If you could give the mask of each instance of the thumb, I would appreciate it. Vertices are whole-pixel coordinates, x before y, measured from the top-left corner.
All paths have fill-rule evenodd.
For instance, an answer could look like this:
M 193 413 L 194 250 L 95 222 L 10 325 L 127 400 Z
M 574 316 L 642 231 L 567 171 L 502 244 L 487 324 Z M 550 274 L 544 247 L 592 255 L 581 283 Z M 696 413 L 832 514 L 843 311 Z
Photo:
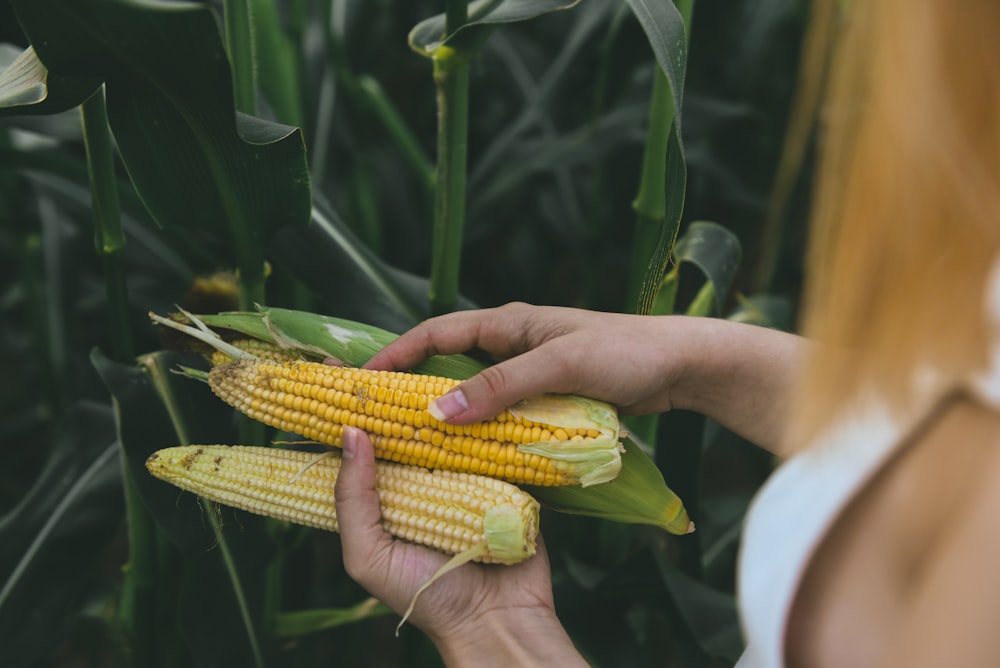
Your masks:
M 362 430 L 345 426 L 342 433 L 343 451 L 342 464 L 334 487 L 337 520 L 341 541 L 345 568 L 350 576 L 365 587 L 369 574 L 376 570 L 376 566 L 387 562 L 391 553 L 392 538 L 381 524 L 381 513 L 376 485 L 376 470 L 373 446 L 368 435 Z
M 483 370 L 438 398 L 428 406 L 428 411 L 438 420 L 455 424 L 466 424 L 492 418 L 523 399 L 551 392 L 573 392 L 576 386 L 575 368 L 562 363 L 562 357 L 556 348 L 548 351 L 542 346 L 498 363 Z

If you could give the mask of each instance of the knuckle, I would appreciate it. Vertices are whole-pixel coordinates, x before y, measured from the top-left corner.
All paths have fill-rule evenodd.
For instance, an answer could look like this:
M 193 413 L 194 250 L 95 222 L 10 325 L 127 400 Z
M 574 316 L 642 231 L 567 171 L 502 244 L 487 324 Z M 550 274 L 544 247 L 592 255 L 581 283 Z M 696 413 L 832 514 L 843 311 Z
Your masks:
M 511 301 L 495 309 L 499 312 L 502 311 L 506 313 L 515 313 L 522 312 L 531 308 L 532 306 L 522 301 Z
M 479 375 L 483 392 L 489 400 L 496 400 L 504 396 L 509 386 L 507 375 L 502 365 L 496 365 L 484 369 Z
M 569 378 L 573 376 L 581 366 L 582 358 L 582 353 L 578 348 L 571 346 L 553 346 L 549 361 L 552 366 L 554 372 L 561 378 Z

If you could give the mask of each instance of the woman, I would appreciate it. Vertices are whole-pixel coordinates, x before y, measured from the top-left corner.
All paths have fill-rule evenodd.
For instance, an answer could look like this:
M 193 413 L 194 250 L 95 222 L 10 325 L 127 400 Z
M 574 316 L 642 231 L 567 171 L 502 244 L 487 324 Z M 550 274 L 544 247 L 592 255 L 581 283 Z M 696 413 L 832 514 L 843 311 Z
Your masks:
M 457 424 L 486 418 L 526 396 L 547 392 L 579 393 L 611 401 L 628 414 L 684 408 L 701 412 L 756 443 L 789 458 L 761 491 L 748 516 L 740 562 L 738 597 L 748 647 L 741 666 L 1000 666 L 1000 574 L 1000 273 L 996 270 L 1000 240 L 1000 6 L 995 0 L 850 2 L 828 90 L 803 325 L 807 339 L 725 321 L 609 314 L 519 305 L 434 318 L 409 331 L 369 362 L 371 368 L 409 368 L 429 355 L 481 348 L 500 362 L 436 402 L 436 414 Z M 537 557 L 511 568 L 463 568 L 438 582 L 421 597 L 410 620 L 429 634 L 449 665 L 583 665 L 555 615 L 544 548 Z M 346 565 L 351 576 L 399 612 L 445 558 L 391 538 L 380 528 L 370 443 L 364 433 L 345 433 L 345 464 L 336 492 Z

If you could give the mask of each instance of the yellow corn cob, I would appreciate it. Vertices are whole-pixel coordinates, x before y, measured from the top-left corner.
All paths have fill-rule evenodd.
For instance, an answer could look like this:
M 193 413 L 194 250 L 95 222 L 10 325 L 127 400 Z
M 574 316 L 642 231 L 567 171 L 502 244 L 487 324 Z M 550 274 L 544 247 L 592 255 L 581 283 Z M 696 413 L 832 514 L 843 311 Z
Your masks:
M 312 362 L 280 363 L 246 359 L 214 367 L 209 374 L 209 384 L 216 395 L 248 416 L 272 426 L 327 444 L 339 447 L 343 425 L 355 426 L 371 433 L 377 457 L 406 464 L 486 475 L 515 483 L 542 486 L 595 484 L 613 479 L 622 468 L 617 413 L 609 404 L 576 396 L 548 395 L 524 401 L 488 422 L 457 426 L 437 421 L 427 410 L 428 404 L 460 382 L 449 378 L 331 366 Z
M 433 471 L 381 461 L 377 463 L 377 485 L 385 528 L 395 536 L 452 554 L 466 553 L 470 559 L 487 563 L 517 563 L 535 554 L 539 504 L 527 493 L 510 484 L 487 477 L 443 471 Z M 331 531 L 338 531 L 333 487 L 340 468 L 340 454 L 331 452 L 319 459 L 314 453 L 253 446 L 194 445 L 161 449 L 150 456 L 145 465 L 153 475 L 210 500 L 258 514 Z

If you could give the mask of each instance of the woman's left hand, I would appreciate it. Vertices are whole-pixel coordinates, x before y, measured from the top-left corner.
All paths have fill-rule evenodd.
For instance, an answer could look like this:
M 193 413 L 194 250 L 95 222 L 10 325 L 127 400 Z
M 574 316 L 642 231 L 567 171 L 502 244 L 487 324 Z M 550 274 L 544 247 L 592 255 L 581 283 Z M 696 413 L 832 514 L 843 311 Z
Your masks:
M 430 636 L 449 665 L 512 665 L 536 663 L 544 653 L 561 665 L 584 665 L 555 615 L 548 558 L 543 544 L 539 542 L 537 554 L 524 562 L 512 566 L 468 564 L 448 573 L 420 595 L 409 619 Z M 353 428 L 345 428 L 343 438 L 343 459 L 335 490 L 337 513 L 346 570 L 353 579 L 396 612 L 402 615 L 419 589 L 449 560 L 445 554 L 394 538 L 383 528 L 375 480 L 374 450 L 367 433 Z

